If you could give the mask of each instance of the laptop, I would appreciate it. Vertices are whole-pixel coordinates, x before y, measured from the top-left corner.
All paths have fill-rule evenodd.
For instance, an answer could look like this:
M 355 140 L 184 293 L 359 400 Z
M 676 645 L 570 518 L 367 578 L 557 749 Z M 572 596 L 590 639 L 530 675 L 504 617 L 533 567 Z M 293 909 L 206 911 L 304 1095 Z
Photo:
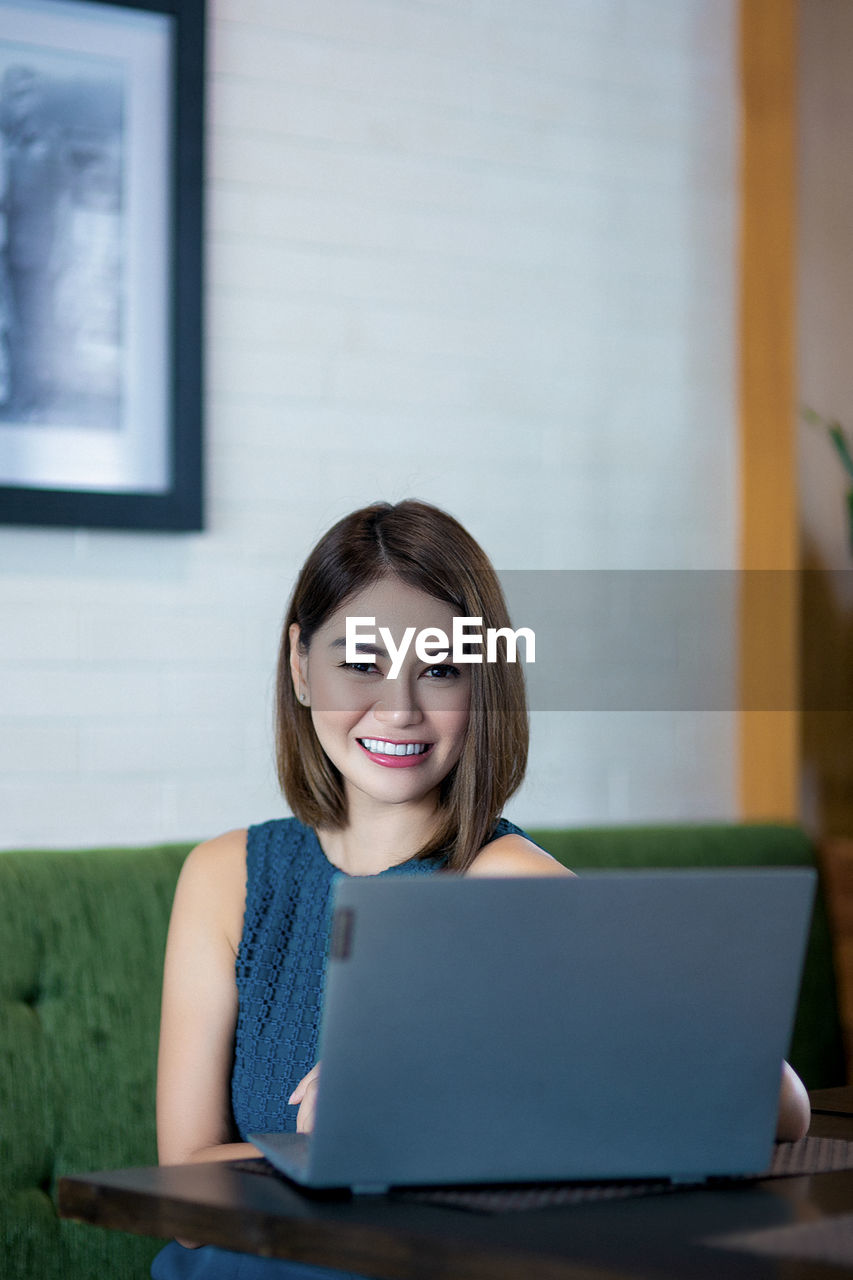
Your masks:
M 774 1139 L 782 1061 L 789 1047 L 816 879 L 808 868 L 699 871 L 600 872 L 575 878 L 362 877 L 337 880 L 319 1050 L 321 1068 L 313 1133 L 253 1134 L 250 1138 L 278 1169 L 306 1188 L 348 1187 L 357 1192 L 383 1192 L 391 1186 L 652 1178 L 682 1181 L 761 1172 L 769 1163 Z

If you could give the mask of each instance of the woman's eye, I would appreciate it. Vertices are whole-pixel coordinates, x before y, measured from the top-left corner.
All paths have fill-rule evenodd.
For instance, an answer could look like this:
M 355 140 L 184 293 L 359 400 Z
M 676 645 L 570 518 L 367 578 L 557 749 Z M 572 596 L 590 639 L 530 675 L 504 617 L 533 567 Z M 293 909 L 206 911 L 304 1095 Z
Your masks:
M 341 669 L 350 670 L 362 674 L 372 674 L 379 671 L 375 663 L 366 662 L 346 663 L 341 663 Z
M 425 673 L 428 677 L 440 679 L 457 678 L 461 675 L 458 667 L 451 664 L 437 664 L 427 669 Z

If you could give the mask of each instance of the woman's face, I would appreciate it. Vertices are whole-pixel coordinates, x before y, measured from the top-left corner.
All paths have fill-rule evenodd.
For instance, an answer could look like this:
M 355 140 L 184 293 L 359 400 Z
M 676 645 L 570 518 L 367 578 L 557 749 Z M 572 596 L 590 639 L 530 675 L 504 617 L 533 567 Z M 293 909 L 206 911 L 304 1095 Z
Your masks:
M 356 792 L 379 803 L 397 804 L 437 800 L 439 785 L 460 758 L 469 720 L 471 682 L 469 665 L 424 661 L 416 656 L 414 639 L 422 630 L 439 628 L 449 637 L 452 632 L 453 607 L 393 577 L 385 577 L 353 596 L 314 633 L 307 654 L 298 647 L 298 626 L 291 628 L 291 668 L 298 698 L 304 694 L 320 744 L 345 781 L 348 799 Z M 359 633 L 374 633 L 375 644 L 358 643 L 358 663 L 346 662 L 346 618 L 375 619 L 375 624 L 359 623 Z M 381 628 L 388 628 L 398 649 L 408 628 L 416 629 L 397 675 L 391 678 L 392 655 L 379 633 Z

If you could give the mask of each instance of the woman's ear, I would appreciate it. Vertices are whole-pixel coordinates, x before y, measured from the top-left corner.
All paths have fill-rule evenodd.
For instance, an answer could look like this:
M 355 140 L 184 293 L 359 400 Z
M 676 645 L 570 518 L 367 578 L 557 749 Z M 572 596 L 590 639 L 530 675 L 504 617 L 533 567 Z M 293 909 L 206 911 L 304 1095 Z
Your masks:
M 308 655 L 301 645 L 300 629 L 297 623 L 292 623 L 289 629 L 290 655 L 290 671 L 297 700 L 307 706 L 310 702 L 308 686 Z

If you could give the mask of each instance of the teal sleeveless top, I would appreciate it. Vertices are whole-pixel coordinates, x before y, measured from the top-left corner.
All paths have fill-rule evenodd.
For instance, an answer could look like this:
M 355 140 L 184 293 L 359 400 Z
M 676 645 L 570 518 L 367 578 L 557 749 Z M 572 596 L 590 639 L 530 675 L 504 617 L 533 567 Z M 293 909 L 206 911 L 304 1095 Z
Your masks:
M 247 848 L 247 894 L 243 930 L 236 960 L 236 976 L 239 1002 L 232 1076 L 232 1108 L 236 1126 L 245 1141 L 249 1133 L 295 1131 L 298 1107 L 287 1104 L 294 1087 L 315 1064 L 329 938 L 331 888 L 336 878 L 346 875 L 328 860 L 314 831 L 294 818 L 275 820 L 249 828 Z M 443 868 L 443 858 L 408 861 L 381 872 L 381 876 L 431 874 Z M 500 818 L 489 841 L 510 833 L 525 834 L 518 826 Z

